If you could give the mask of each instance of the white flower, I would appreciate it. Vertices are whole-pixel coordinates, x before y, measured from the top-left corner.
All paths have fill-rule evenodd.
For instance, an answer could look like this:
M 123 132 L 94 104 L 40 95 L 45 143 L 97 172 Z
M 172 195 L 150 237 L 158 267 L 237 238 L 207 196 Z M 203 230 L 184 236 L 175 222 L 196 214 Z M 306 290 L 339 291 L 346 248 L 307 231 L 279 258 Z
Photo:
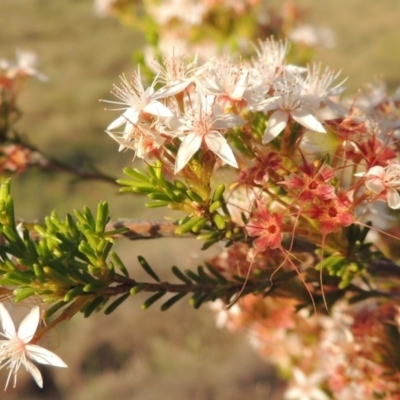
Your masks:
M 282 78 L 274 83 L 274 96 L 264 101 L 263 107 L 264 111 L 274 110 L 269 119 L 268 124 L 264 132 L 263 141 L 264 145 L 278 136 L 287 125 L 289 121 L 289 117 L 308 129 L 317 132 L 326 133 L 326 131 L 321 123 L 315 116 L 315 112 L 304 98 L 303 92 L 305 83 L 304 79 L 298 74 L 285 74 Z
M 378 166 L 371 167 L 366 173 L 357 173 L 356 176 L 362 176 L 366 178 L 365 185 L 369 190 L 377 194 L 386 194 L 386 199 L 390 208 L 395 209 L 400 209 L 400 196 L 398 192 L 400 189 L 400 164 L 391 164 L 386 167 Z
M 31 51 L 23 50 L 16 50 L 16 62 L 14 63 L 8 61 L 4 59 L 0 60 L 0 68 L 5 69 L 6 71 L 6 76 L 12 80 L 18 76 L 34 76 L 43 81 L 48 81 L 49 79 L 47 76 L 39 72 L 36 67 L 38 63 L 36 53 Z
M 258 46 L 255 48 L 257 55 L 252 61 L 253 69 L 250 71 L 253 79 L 258 81 L 259 88 L 258 89 L 261 93 L 265 94 L 268 92 L 275 81 L 282 73 L 286 68 L 285 59 L 288 49 L 288 41 L 275 41 L 272 37 L 263 41 L 259 41 Z
M 238 105 L 240 109 L 256 102 L 260 96 L 255 89 L 253 91 L 254 81 L 250 73 L 251 69 L 240 62 L 234 64 L 227 57 L 220 59 L 216 59 L 211 62 L 206 79 L 199 80 L 198 84 L 204 86 L 204 92 L 208 95 L 216 96 L 218 102 L 224 111 L 229 110 L 234 105 Z
M 293 376 L 294 380 L 293 385 L 290 389 L 285 392 L 284 397 L 287 400 L 329 400 L 329 396 L 323 391 L 318 387 L 325 378 L 325 374 L 317 372 L 315 372 L 307 377 L 303 371 L 297 368 L 293 368 Z
M 94 7 L 96 14 L 100 16 L 100 17 L 104 17 L 112 15 L 113 6 L 115 6 L 116 0 L 95 0 L 94 3 Z
M 161 2 L 157 2 L 146 9 L 149 13 L 159 25 L 165 25 L 174 20 L 181 21 L 189 25 L 201 25 L 203 18 L 207 11 L 207 5 L 200 2 L 196 2 L 185 0 L 165 0 Z
M 155 61 L 149 65 L 156 70 L 159 77 L 159 81 L 166 85 L 158 91 L 159 95 L 163 95 L 167 97 L 173 96 L 187 89 L 191 84 L 195 82 L 195 78 L 206 68 L 206 64 L 199 66 L 198 64 L 197 55 L 192 61 L 188 61 L 182 56 L 175 56 L 175 50 L 172 56 L 164 57 L 162 65 Z
M 172 117 L 173 113 L 163 104 L 157 100 L 165 96 L 155 92 L 154 87 L 157 77 L 152 85 L 145 90 L 141 81 L 140 70 L 133 74 L 133 81 L 129 82 L 123 74 L 121 77 L 121 87 L 114 85 L 113 94 L 122 101 L 115 101 L 104 100 L 102 101 L 123 106 L 117 110 L 125 110 L 122 115 L 109 124 L 107 131 L 115 129 L 125 124 L 124 134 L 123 139 L 129 140 L 134 125 L 137 124 L 141 115 L 149 114 L 159 118 L 162 117 Z M 125 147 L 121 144 L 120 149 L 121 150 Z
M 339 115 L 344 116 L 348 114 L 348 111 L 342 106 L 332 101 L 330 97 L 339 95 L 344 89 L 343 84 L 346 80 L 345 79 L 333 86 L 333 84 L 340 74 L 340 71 L 336 73 L 328 67 L 321 71 L 321 64 L 315 64 L 315 63 L 308 67 L 307 74 L 303 87 L 303 100 L 307 102 L 313 109 L 317 109 L 321 107 L 321 103 L 325 104 Z
M 355 106 L 359 109 L 364 112 L 368 124 L 372 125 L 373 129 L 380 133 L 382 139 L 393 133 L 395 138 L 398 139 L 399 135 L 400 120 L 399 115 L 399 106 L 400 92 L 398 88 L 392 96 L 388 93 L 387 84 L 380 80 L 375 80 L 375 81 L 367 85 L 361 93 L 355 100 Z
M 153 151 L 161 147 L 164 141 L 164 139 L 157 130 L 156 126 L 151 126 L 145 122 L 141 122 L 134 125 L 127 123 L 123 132 L 116 132 L 106 131 L 110 137 L 120 144 L 120 151 L 126 148 L 134 150 L 137 157 L 144 159 Z
M 316 27 L 309 25 L 300 25 L 291 31 L 288 36 L 291 40 L 298 43 L 302 43 L 308 46 L 313 47 L 319 45 L 321 45 L 327 48 L 333 48 L 335 45 L 335 38 L 333 32 L 327 27 Z
M 0 321 L 3 331 L 0 335 L 8 340 L 0 340 L 0 369 L 7 367 L 9 372 L 5 387 L 6 389 L 12 375 L 14 375 L 14 387 L 16 386 L 17 372 L 22 364 L 33 377 L 39 387 L 43 388 L 43 380 L 39 369 L 28 359 L 31 359 L 39 363 L 60 367 L 68 367 L 57 355 L 46 349 L 34 344 L 28 344 L 32 341 L 40 319 L 40 312 L 39 307 L 34 307 L 21 323 L 17 332 L 11 318 L 4 305 L 0 302 Z
M 232 114 L 222 113 L 218 106 L 215 105 L 215 96 L 203 96 L 199 94 L 197 101 L 192 110 L 192 114 L 187 113 L 182 119 L 182 125 L 177 129 L 176 136 L 184 136 L 178 151 L 175 166 L 175 173 L 180 172 L 198 150 L 204 145 L 215 154 L 224 162 L 236 168 L 238 167 L 234 154 L 227 141 L 220 131 L 239 125 L 243 123 L 241 119 Z
M 216 312 L 216 328 L 226 328 L 233 331 L 235 327 L 235 323 L 231 319 L 240 316 L 242 312 L 239 305 L 236 303 L 232 306 L 228 308 L 226 304 L 220 299 L 218 299 L 210 304 L 210 309 Z

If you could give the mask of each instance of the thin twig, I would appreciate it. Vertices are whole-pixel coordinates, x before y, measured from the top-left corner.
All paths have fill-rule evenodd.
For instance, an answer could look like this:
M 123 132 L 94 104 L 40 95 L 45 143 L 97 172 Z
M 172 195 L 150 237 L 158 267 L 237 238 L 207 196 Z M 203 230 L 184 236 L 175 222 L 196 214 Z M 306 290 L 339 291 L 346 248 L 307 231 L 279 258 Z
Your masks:
M 218 282 L 212 283 L 181 283 L 159 282 L 155 282 L 151 283 L 147 282 L 138 282 L 132 279 L 122 278 L 123 283 L 121 283 L 116 286 L 107 288 L 102 291 L 103 295 L 111 296 L 123 294 L 128 292 L 132 289 L 139 286 L 141 287 L 143 292 L 157 292 L 164 291 L 170 293 L 196 293 L 198 292 L 211 293 L 216 290 L 220 290 L 225 287 L 227 292 L 238 292 L 242 290 L 243 295 L 262 291 L 273 286 L 270 281 L 248 281 L 243 290 L 243 282 L 239 281 L 228 281 L 225 283 Z M 274 287 L 278 284 L 289 279 L 285 279 L 285 280 L 274 282 Z
M 13 136 L 10 140 L 10 142 L 23 147 L 30 152 L 29 166 L 37 166 L 44 170 L 55 172 L 65 172 L 83 180 L 97 180 L 117 185 L 116 178 L 95 170 L 90 171 L 86 169 L 73 166 L 46 155 L 35 146 L 22 139 L 18 132 L 13 132 Z
M 177 235 L 175 231 L 177 227 L 175 223 L 171 221 L 159 220 L 130 220 L 125 220 L 112 221 L 107 224 L 106 231 L 112 231 L 118 229 L 125 228 L 129 230 L 125 233 L 112 235 L 113 239 L 119 239 L 123 238 L 131 240 L 139 240 L 161 238 L 169 238 L 173 237 L 177 238 L 186 237 L 194 237 L 194 234 Z
M 114 185 L 118 185 L 115 178 L 105 174 L 98 171 L 91 171 L 86 169 L 73 166 L 67 164 L 63 162 L 46 156 L 42 152 L 35 150 L 31 152 L 31 156 L 30 165 L 40 167 L 41 169 L 53 172 L 64 172 L 72 175 L 80 179 L 85 180 L 97 180 L 113 184 Z

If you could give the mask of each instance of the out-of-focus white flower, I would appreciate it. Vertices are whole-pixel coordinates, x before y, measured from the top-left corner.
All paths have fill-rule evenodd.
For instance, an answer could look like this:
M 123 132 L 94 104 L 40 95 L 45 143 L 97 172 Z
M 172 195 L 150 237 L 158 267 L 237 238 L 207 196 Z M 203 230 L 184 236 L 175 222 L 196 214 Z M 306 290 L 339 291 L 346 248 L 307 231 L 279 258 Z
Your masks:
M 400 130 L 400 119 L 399 115 L 400 108 L 399 104 L 400 96 L 400 88 L 397 89 L 393 95 L 390 95 L 386 83 L 379 79 L 376 79 L 375 81 L 365 86 L 364 89 L 355 100 L 355 106 L 363 111 L 366 117 L 366 121 L 374 130 L 379 132 L 379 136 L 383 139 L 390 133 L 397 139 L 399 138 Z
M 345 79 L 335 85 L 333 85 L 335 81 L 340 75 L 340 71 L 336 73 L 328 67 L 321 71 L 321 65 L 315 63 L 308 67 L 306 77 L 303 86 L 303 100 L 309 104 L 313 109 L 317 109 L 321 107 L 321 105 L 326 105 L 338 114 L 344 116 L 348 114 L 348 110 L 331 99 L 332 97 L 340 94 L 344 90 L 343 83 L 347 80 Z
M 287 54 L 288 50 L 288 41 L 276 40 L 272 37 L 258 42 L 256 49 L 257 57 L 255 60 L 258 63 L 274 64 L 276 66 L 283 66 L 285 63 L 285 58 Z
M 220 132 L 235 126 L 240 126 L 243 122 L 240 118 L 232 114 L 223 113 L 215 103 L 215 96 L 196 95 L 196 104 L 193 105 L 192 112 L 188 111 L 181 119 L 181 126 L 175 131 L 174 135 L 184 137 L 178 151 L 175 167 L 175 173 L 179 172 L 184 167 L 203 144 L 220 158 L 224 162 L 236 168 L 238 167 L 234 154 L 227 141 Z
M 206 64 L 199 66 L 198 64 L 197 55 L 192 61 L 188 61 L 182 56 L 177 56 L 174 54 L 171 56 L 165 56 L 163 59 L 163 66 L 154 60 L 150 65 L 154 67 L 159 77 L 159 81 L 165 85 L 158 93 L 164 96 L 173 96 L 185 90 L 194 82 L 196 77 L 206 68 Z
M 377 194 L 384 194 L 390 208 L 395 209 L 400 209 L 400 196 L 398 192 L 400 189 L 400 164 L 391 164 L 386 167 L 378 166 L 374 166 L 364 173 L 357 173 L 356 176 L 361 176 L 366 178 L 365 185 L 368 189 Z
M 7 367 L 9 372 L 5 387 L 6 389 L 12 375 L 14 375 L 14 387 L 16 386 L 17 376 L 17 372 L 22 364 L 32 376 L 39 387 L 43 388 L 43 380 L 39 369 L 28 359 L 31 359 L 39 363 L 60 367 L 68 367 L 57 355 L 46 349 L 37 345 L 30 343 L 38 326 L 40 318 L 40 312 L 39 307 L 34 307 L 21 323 L 17 332 L 9 314 L 4 305 L 0 302 L 0 321 L 3 331 L 1 335 L 8 340 L 0 340 L 0 369 Z
M 229 193 L 229 201 L 227 205 L 230 215 L 235 224 L 240 226 L 244 226 L 243 214 L 247 217 L 249 217 L 253 202 L 256 196 L 261 196 L 261 192 L 258 188 L 254 188 L 254 190 L 249 189 L 247 186 L 241 186 Z
M 316 27 L 309 25 L 303 25 L 296 27 L 289 33 L 288 37 L 294 42 L 301 43 L 311 47 L 321 45 L 327 48 L 332 48 L 336 45 L 335 40 L 332 30 L 327 27 Z
M 163 1 L 152 6 L 148 7 L 148 12 L 158 24 L 163 25 L 167 24 L 174 19 L 180 20 L 190 25 L 199 25 L 203 22 L 203 17 L 208 10 L 207 5 L 202 2 L 196 2 L 185 0 L 163 0 Z
M 231 320 L 232 318 L 239 317 L 242 313 L 239 305 L 236 303 L 232 306 L 228 308 L 228 307 L 221 299 L 217 299 L 217 300 L 211 303 L 210 307 L 216 314 L 216 324 L 217 328 L 226 328 L 229 330 L 234 330 L 235 324 Z
M 112 13 L 112 8 L 116 0 L 94 0 L 94 5 L 95 13 L 101 17 L 105 17 L 111 15 Z
M 324 373 L 316 372 L 313 373 L 308 376 L 305 375 L 303 371 L 297 368 L 293 368 L 293 379 L 294 377 L 293 385 L 285 392 L 284 397 L 287 400 L 329 400 L 329 396 L 323 391 L 318 387 L 323 381 L 326 377 Z
M 252 79 L 251 69 L 247 66 L 241 63 L 233 63 L 227 58 L 213 60 L 210 64 L 206 78 L 198 82 L 199 85 L 203 85 L 205 93 L 211 95 L 216 96 L 218 103 L 224 111 L 228 110 L 235 106 L 239 111 L 244 107 L 250 107 L 260 99 L 262 94 L 257 91 L 254 79 Z
M 253 73 L 260 81 L 260 85 L 266 94 L 275 81 L 282 73 L 285 68 L 285 60 L 288 50 L 288 41 L 277 41 L 272 38 L 269 38 L 263 41 L 259 41 L 258 46 L 255 48 L 257 56 L 253 60 Z
M 18 76 L 34 76 L 40 80 L 44 81 L 48 81 L 49 79 L 47 76 L 39 72 L 36 67 L 38 63 L 37 56 L 35 52 L 24 50 L 16 50 L 16 62 L 14 63 L 4 59 L 0 60 L 0 68 L 6 70 L 6 76 L 12 80 Z

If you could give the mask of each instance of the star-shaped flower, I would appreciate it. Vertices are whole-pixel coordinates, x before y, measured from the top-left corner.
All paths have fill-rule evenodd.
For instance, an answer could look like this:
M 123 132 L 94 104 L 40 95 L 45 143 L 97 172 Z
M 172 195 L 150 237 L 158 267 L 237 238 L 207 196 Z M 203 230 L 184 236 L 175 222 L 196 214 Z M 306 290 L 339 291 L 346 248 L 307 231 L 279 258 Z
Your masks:
M 0 302 L 0 321 L 3 331 L 0 335 L 8 340 L 0 340 L 0 369 L 7 367 L 9 372 L 5 387 L 5 391 L 12 375 L 14 375 L 14 383 L 13 387 L 15 388 L 17 379 L 17 372 L 22 364 L 32 376 L 39 387 L 43 388 L 43 380 L 39 369 L 28 359 L 31 359 L 39 363 L 60 367 L 68 367 L 57 355 L 46 349 L 34 344 L 30 344 L 33 338 L 39 323 L 40 317 L 40 312 L 39 307 L 34 307 L 21 323 L 17 332 L 11 318 L 4 305 Z
M 281 230 L 283 223 L 283 214 L 279 213 L 271 213 L 262 202 L 258 201 L 256 203 L 256 209 L 253 215 L 249 220 L 246 226 L 246 230 L 249 236 L 257 236 L 253 243 L 253 246 L 256 251 L 263 251 L 267 249 L 277 249 L 281 248 L 282 234 Z
M 293 385 L 290 389 L 285 392 L 284 398 L 288 400 L 330 400 L 327 394 L 319 388 L 319 386 L 325 378 L 324 374 L 320 372 L 315 372 L 306 377 L 305 373 L 301 370 L 296 367 L 293 371 Z
M 141 118 L 145 120 L 149 120 L 161 118 L 169 118 L 174 116 L 171 110 L 158 100 L 167 96 L 165 93 L 156 93 L 154 87 L 157 81 L 156 77 L 152 85 L 145 90 L 141 78 L 140 69 L 133 74 L 132 82 L 128 81 L 124 75 L 121 76 L 121 87 L 114 85 L 112 93 L 121 101 L 101 100 L 108 103 L 119 105 L 121 107 L 114 110 L 124 111 L 122 115 L 117 118 L 108 125 L 106 132 L 110 134 L 109 132 L 120 127 L 125 124 L 125 126 L 120 143 L 120 151 L 126 147 L 125 142 L 130 142 L 131 133 L 134 128 L 141 123 Z
M 305 82 L 299 73 L 291 74 L 287 73 L 283 78 L 274 83 L 274 96 L 264 101 L 263 108 L 265 112 L 273 111 L 269 118 L 268 124 L 264 132 L 263 141 L 264 144 L 268 143 L 274 139 L 282 132 L 289 122 L 290 117 L 299 124 L 312 131 L 323 133 L 327 132 L 315 114 L 317 113 L 308 103 L 303 95 Z
M 181 138 L 182 141 L 177 154 L 175 169 L 175 174 L 182 170 L 192 157 L 202 146 L 213 152 L 217 156 L 225 163 L 237 169 L 238 165 L 233 152 L 226 139 L 221 132 L 223 132 L 232 127 L 241 125 L 244 122 L 238 117 L 233 114 L 223 113 L 218 105 L 215 105 L 215 96 L 203 96 L 199 94 L 197 99 L 194 99 L 194 105 L 192 109 L 192 113 L 187 113 L 181 120 L 181 126 L 177 128 L 175 135 Z
M 382 197 L 382 199 L 388 202 L 388 206 L 393 209 L 400 209 L 400 196 L 398 192 L 400 189 L 400 164 L 390 164 L 386 167 L 378 166 L 374 166 L 364 173 L 357 173 L 356 176 L 361 176 L 366 178 L 365 185 L 370 191 L 377 194 Z
M 6 70 L 6 76 L 11 79 L 14 79 L 18 76 L 34 76 L 43 81 L 49 81 L 49 78 L 45 75 L 39 72 L 36 67 L 37 67 L 38 61 L 37 56 L 34 52 L 26 50 L 16 50 L 16 59 L 17 59 L 15 63 L 2 59 L 0 61 L 0 68 Z

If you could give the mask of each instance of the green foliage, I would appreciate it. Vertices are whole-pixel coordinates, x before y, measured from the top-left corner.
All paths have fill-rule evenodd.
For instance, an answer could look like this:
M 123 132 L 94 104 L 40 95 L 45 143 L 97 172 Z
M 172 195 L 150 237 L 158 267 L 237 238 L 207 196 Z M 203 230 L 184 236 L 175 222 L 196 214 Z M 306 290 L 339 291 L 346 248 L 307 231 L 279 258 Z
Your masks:
M 365 227 L 360 227 L 359 225 L 353 224 L 346 228 L 345 232 L 348 243 L 346 254 L 338 253 L 324 254 L 324 259 L 317 264 L 315 268 L 317 270 L 327 271 L 330 276 L 339 278 L 338 289 L 344 289 L 350 285 L 355 277 L 366 278 L 371 259 L 377 256 L 371 249 L 372 243 L 365 243 L 366 238 L 372 224 L 368 222 Z
M 188 188 L 183 182 L 176 180 L 172 183 L 164 178 L 161 168 L 161 163 L 157 162 L 152 166 L 148 166 L 147 170 L 147 174 L 135 168 L 125 167 L 123 172 L 131 179 L 121 179 L 116 182 L 123 186 L 120 190 L 122 193 L 131 192 L 145 194 L 153 201 L 145 205 L 150 208 L 167 206 L 172 209 L 189 211 L 193 209 L 191 205 L 194 191 Z M 196 194 L 198 200 L 202 201 L 200 196 Z
M 221 272 L 209 264 L 198 266 L 196 271 L 187 269 L 183 271 L 176 266 L 172 266 L 172 272 L 180 280 L 178 284 L 163 282 L 143 256 L 138 257 L 139 264 L 155 283 L 138 282 L 129 278 L 127 269 L 120 258 L 112 249 L 114 242 L 111 234 L 124 233 L 127 229 L 107 230 L 107 224 L 110 219 L 107 205 L 104 201 L 98 205 L 96 215 L 87 206 L 82 211 L 74 211 L 74 215 L 69 214 L 62 220 L 54 212 L 45 219 L 45 225 L 34 225 L 30 230 L 15 223 L 13 202 L 10 192 L 10 182 L 8 181 L 0 187 L 0 231 L 4 239 L 0 247 L 0 285 L 16 287 L 13 293 L 15 301 L 21 301 L 33 296 L 38 296 L 51 306 L 45 314 L 49 317 L 63 308 L 63 315 L 69 318 L 80 310 L 87 317 L 105 307 L 112 297 L 117 297 L 105 310 L 105 314 L 110 314 L 131 295 L 144 291 L 153 293 L 142 305 L 143 310 L 148 308 L 170 292 L 173 296 L 162 303 L 161 308 L 164 312 L 190 293 L 190 304 L 197 309 L 206 301 L 213 301 L 219 298 L 227 300 L 239 297 L 251 292 L 263 292 L 270 287 L 270 279 L 252 281 L 250 278 L 245 283 L 242 277 L 225 278 Z M 218 185 L 207 204 L 209 218 L 222 217 L 217 211 L 226 209 L 223 196 L 225 189 L 224 185 Z M 196 216 L 181 222 L 177 229 L 183 234 L 189 231 L 193 232 L 202 217 Z M 214 231 L 219 235 L 206 238 L 206 244 L 220 239 L 219 231 Z M 219 230 L 224 230 L 222 226 L 215 226 Z M 152 178 L 156 183 L 156 177 L 153 173 Z M 115 266 L 122 274 L 115 270 Z
M 106 228 L 110 218 L 107 203 L 103 202 L 99 204 L 95 216 L 86 206 L 82 212 L 76 210 L 73 216 L 69 214 L 64 219 L 60 219 L 54 212 L 46 218 L 44 226 L 38 225 L 31 227 L 30 234 L 27 228 L 22 225 L 16 225 L 12 198 L 10 194 L 10 182 L 8 181 L 0 188 L 0 231 L 4 239 L 0 249 L 0 284 L 8 286 L 18 286 L 14 291 L 14 301 L 21 301 L 31 296 L 40 296 L 45 303 L 53 304 L 50 314 L 62 307 L 79 300 L 86 316 L 107 302 L 108 298 L 102 292 L 114 281 L 115 271 L 114 265 L 109 259 L 110 254 L 118 268 L 127 276 L 127 271 L 115 253 L 111 252 L 114 242 Z M 121 229 L 117 232 L 122 233 L 126 229 Z
M 160 284 L 151 284 L 135 283 L 136 286 L 130 291 L 131 295 L 144 291 L 155 291 L 142 305 L 142 309 L 147 309 L 163 297 L 168 293 L 174 294 L 161 305 L 161 310 L 165 311 L 187 295 L 191 295 L 189 302 L 196 310 L 205 302 L 220 299 L 227 301 L 237 301 L 243 295 L 257 292 L 267 295 L 271 288 L 271 283 L 270 278 L 253 280 L 248 278 L 246 281 L 241 277 L 235 276 L 229 279 L 210 264 L 206 262 L 205 267 L 199 265 L 195 271 L 188 269 L 182 270 L 175 266 L 171 268 L 172 273 L 176 276 L 181 283 L 176 284 L 167 282 L 162 282 L 148 263 L 143 257 L 139 257 L 139 262 L 147 274 Z
M 183 235 L 189 233 L 196 234 L 199 240 L 204 240 L 203 250 L 220 241 L 228 239 L 232 243 L 238 240 L 242 240 L 244 236 L 243 229 L 232 222 L 224 197 L 225 185 L 220 183 L 213 192 L 208 190 L 209 182 L 205 181 L 203 187 L 194 187 L 195 183 L 188 177 L 186 183 L 176 178 L 172 183 L 164 178 L 161 162 L 157 162 L 147 168 L 147 173 L 135 168 L 126 167 L 123 171 L 130 179 L 121 179 L 117 182 L 124 187 L 119 190 L 124 193 L 132 192 L 146 194 L 152 201 L 146 204 L 147 207 L 167 207 L 171 209 L 183 211 L 186 215 L 177 221 L 176 235 Z

